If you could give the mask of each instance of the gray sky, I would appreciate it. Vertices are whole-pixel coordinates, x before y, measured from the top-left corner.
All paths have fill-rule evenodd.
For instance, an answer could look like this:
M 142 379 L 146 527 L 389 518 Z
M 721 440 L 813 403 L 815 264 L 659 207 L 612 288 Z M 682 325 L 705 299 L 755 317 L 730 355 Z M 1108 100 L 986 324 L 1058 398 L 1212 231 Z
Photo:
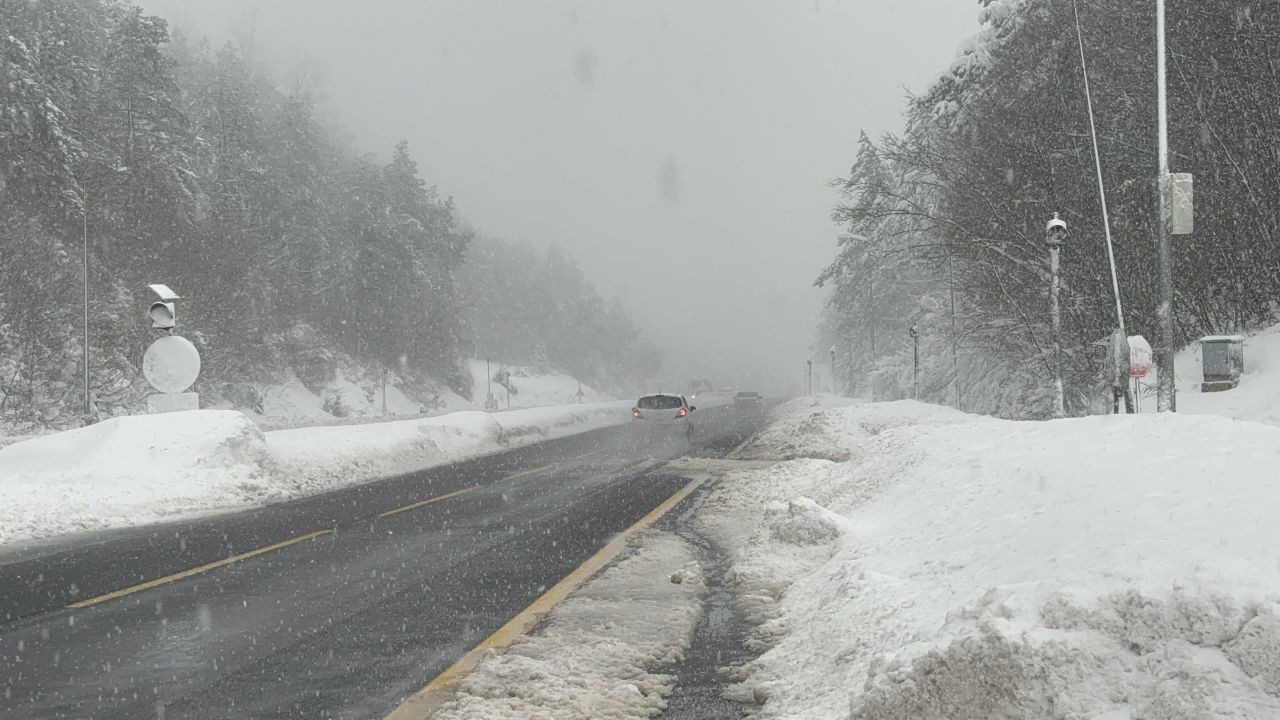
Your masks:
M 949 63 L 959 42 L 976 31 L 977 0 L 350 0 L 141 0 L 142 5 L 195 35 L 244 37 L 251 27 L 257 59 L 274 66 L 283 81 L 316 71 L 333 112 L 355 134 L 360 149 L 386 155 L 397 139 L 407 139 L 426 179 L 454 197 L 467 220 L 492 235 L 561 245 L 575 256 L 603 294 L 621 296 L 646 331 L 667 352 L 668 387 L 696 376 L 778 392 L 798 383 L 823 298 L 811 281 L 834 254 L 835 227 L 828 216 L 838 197 L 826 182 L 848 170 L 860 128 L 874 135 L 898 129 L 904 87 L 919 90 Z

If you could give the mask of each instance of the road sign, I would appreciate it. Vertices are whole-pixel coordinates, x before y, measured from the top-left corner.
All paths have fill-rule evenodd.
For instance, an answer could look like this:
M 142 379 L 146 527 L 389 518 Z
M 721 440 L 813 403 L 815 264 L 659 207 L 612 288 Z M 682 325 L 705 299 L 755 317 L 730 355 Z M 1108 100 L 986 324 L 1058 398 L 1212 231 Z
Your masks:
M 201 361 L 197 349 L 189 340 L 180 336 L 169 335 L 157 339 L 147 350 L 143 359 L 143 374 L 152 387 L 163 393 L 182 393 L 194 383 L 200 373 Z
M 1128 337 L 1128 342 L 1130 350 L 1129 376 L 1135 378 L 1146 378 L 1154 362 L 1154 354 L 1149 342 L 1141 335 Z
M 1184 235 L 1194 233 L 1194 186 L 1192 173 L 1172 173 L 1170 177 L 1170 187 L 1172 216 L 1171 225 L 1171 232 L 1175 235 Z

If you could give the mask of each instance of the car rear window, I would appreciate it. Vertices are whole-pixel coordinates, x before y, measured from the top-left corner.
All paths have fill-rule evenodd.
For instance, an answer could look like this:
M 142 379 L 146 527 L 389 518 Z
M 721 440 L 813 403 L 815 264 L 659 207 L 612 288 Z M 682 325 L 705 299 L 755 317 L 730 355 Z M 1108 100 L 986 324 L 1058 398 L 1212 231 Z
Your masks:
M 638 408 L 644 410 L 673 410 L 682 407 L 683 403 L 682 399 L 676 396 L 657 395 L 641 397 L 637 404 Z
M 736 397 L 745 398 L 754 398 L 759 396 L 759 393 L 755 392 L 740 392 Z

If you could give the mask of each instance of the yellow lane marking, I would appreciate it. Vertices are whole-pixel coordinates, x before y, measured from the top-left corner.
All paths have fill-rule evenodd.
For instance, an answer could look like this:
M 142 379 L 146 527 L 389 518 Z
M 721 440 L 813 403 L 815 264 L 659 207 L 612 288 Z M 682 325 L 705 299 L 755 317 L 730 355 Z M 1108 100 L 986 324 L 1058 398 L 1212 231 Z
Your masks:
M 280 542 L 172 574 L 118 590 L 106 594 L 69 604 L 68 608 L 79 609 L 95 605 L 215 569 L 243 560 L 333 533 L 334 529 L 327 529 L 299 536 Z
M 544 471 L 558 467 L 558 463 L 553 463 L 547 465 L 519 472 L 506 477 L 505 480 L 513 480 L 535 474 Z
M 458 682 L 475 668 L 489 650 L 504 650 L 517 638 L 532 629 L 557 604 L 580 587 L 592 576 L 615 558 L 635 535 L 653 523 L 700 486 L 704 480 L 696 479 L 691 481 L 626 530 L 619 534 L 587 560 L 523 610 L 387 715 L 384 720 L 424 720 L 443 703 L 451 698 Z
M 439 496 L 416 502 L 381 513 L 376 517 L 384 518 L 431 504 L 442 501 L 449 498 L 468 493 L 476 489 L 479 486 L 471 486 L 460 490 Z

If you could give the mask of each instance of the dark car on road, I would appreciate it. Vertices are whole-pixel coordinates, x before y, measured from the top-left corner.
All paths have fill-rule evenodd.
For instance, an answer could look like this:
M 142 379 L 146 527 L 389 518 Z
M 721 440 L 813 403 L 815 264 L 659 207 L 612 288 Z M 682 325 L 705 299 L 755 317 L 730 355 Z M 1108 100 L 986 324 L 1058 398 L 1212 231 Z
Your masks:
M 764 403 L 764 398 L 759 392 L 749 391 L 740 391 L 734 397 L 734 402 L 735 406 L 744 407 L 761 407 Z

